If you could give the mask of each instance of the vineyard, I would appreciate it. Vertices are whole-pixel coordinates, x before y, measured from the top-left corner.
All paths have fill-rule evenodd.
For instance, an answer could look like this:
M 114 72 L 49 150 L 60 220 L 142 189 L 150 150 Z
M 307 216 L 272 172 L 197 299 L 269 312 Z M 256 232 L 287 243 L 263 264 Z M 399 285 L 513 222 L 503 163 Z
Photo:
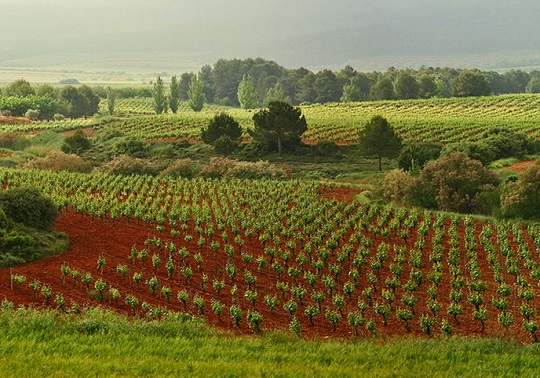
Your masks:
M 538 261 L 540 234 L 538 226 L 522 227 L 512 224 L 373 205 L 364 205 L 351 200 L 356 193 L 349 189 L 297 181 L 223 181 L 158 179 L 145 176 L 128 177 L 4 169 L 0 173 L 4 187 L 37 186 L 63 208 L 56 228 L 69 234 L 72 243 L 69 250 L 58 256 L 0 272 L 0 294 L 8 303 L 57 308 L 66 311 L 93 305 L 109 307 L 123 314 L 154 319 L 174 311 L 179 317 L 200 316 L 212 324 L 245 333 L 271 329 L 287 329 L 305 336 L 369 336 L 458 334 L 508 337 L 522 341 L 537 341 L 540 268 Z
M 497 128 L 502 128 L 517 132 L 522 132 L 534 137 L 540 137 L 540 132 L 537 126 L 540 118 L 540 95 L 503 95 L 500 96 L 391 101 L 365 102 L 344 104 L 340 103 L 304 106 L 300 107 L 308 122 L 308 129 L 304 136 L 305 141 L 310 143 L 322 140 L 330 140 L 345 144 L 357 142 L 358 129 L 374 115 L 382 115 L 391 123 L 407 142 L 456 143 L 463 140 L 478 141 L 483 132 Z M 35 132 L 42 130 L 64 131 L 87 127 L 120 129 L 123 133 L 146 139 L 167 138 L 199 138 L 200 131 L 218 111 L 225 111 L 232 115 L 246 131 L 253 127 L 253 111 L 244 110 L 214 105 L 206 105 L 202 112 L 192 112 L 186 102 L 181 104 L 177 114 L 168 114 L 157 116 L 153 113 L 152 98 L 136 98 L 134 99 L 118 99 L 115 112 L 122 115 L 117 121 L 99 123 L 89 120 L 43 121 L 26 124 L 0 124 L 0 131 Z M 104 100 L 101 105 L 101 112 L 106 114 L 106 104 Z

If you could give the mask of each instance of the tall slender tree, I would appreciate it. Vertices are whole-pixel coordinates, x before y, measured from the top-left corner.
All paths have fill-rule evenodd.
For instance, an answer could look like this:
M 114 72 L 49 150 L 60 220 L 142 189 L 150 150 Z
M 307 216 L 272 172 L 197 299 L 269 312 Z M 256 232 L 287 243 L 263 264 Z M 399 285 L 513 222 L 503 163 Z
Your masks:
M 164 87 L 163 81 L 159 75 L 154 83 L 153 92 L 154 110 L 158 115 L 163 113 L 167 111 L 167 100 Z
M 178 81 L 176 76 L 172 76 L 171 79 L 169 91 L 168 103 L 169 107 L 174 114 L 176 114 L 178 109 L 179 102 L 180 96 L 180 89 Z
M 204 84 L 202 80 L 198 76 L 194 76 L 190 82 L 188 94 L 189 98 L 189 105 L 191 109 L 197 112 L 202 110 L 203 107 L 206 100 L 204 92 Z
M 238 100 L 242 109 L 255 109 L 258 105 L 258 101 L 257 94 L 254 83 L 250 75 L 244 75 L 242 80 L 238 86 L 237 97 L 238 95 Z

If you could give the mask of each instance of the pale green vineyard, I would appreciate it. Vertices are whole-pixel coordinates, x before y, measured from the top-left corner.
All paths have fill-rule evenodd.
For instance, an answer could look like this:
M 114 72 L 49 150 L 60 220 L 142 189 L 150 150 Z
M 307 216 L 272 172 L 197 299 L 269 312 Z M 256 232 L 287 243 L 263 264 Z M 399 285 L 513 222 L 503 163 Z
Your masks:
M 477 141 L 485 131 L 499 128 L 525 133 L 536 138 L 540 138 L 540 95 L 510 95 L 482 97 L 350 103 L 349 104 L 337 103 L 304 106 L 300 107 L 308 122 L 308 130 L 304 135 L 305 142 L 313 142 L 327 140 L 343 143 L 356 143 L 358 131 L 373 115 L 382 115 L 391 123 L 407 142 L 451 143 L 465 141 Z M 90 120 L 72 120 L 49 122 L 34 122 L 30 124 L 4 125 L 0 126 L 0 131 L 20 131 L 25 132 L 45 130 L 62 131 L 85 127 L 106 128 L 118 128 L 125 134 L 147 139 L 164 138 L 198 138 L 201 130 L 218 111 L 226 111 L 236 119 L 246 131 L 253 127 L 252 117 L 255 110 L 250 111 L 213 105 L 206 105 L 202 112 L 192 112 L 186 103 L 181 103 L 177 114 L 154 115 L 151 97 L 137 99 L 118 99 L 116 106 L 116 112 L 121 115 L 117 121 L 106 123 L 100 123 Z M 102 102 L 100 111 L 105 115 L 106 103 Z
M 499 96 L 418 100 L 366 102 L 345 104 L 339 103 L 303 106 L 302 110 L 307 119 L 309 127 L 303 138 L 308 141 L 329 140 L 346 143 L 356 143 L 358 129 L 375 114 L 385 116 L 404 138 L 408 142 L 452 143 L 465 140 L 476 141 L 483 132 L 496 128 L 501 128 L 526 133 L 534 137 L 540 137 L 540 95 L 506 95 Z M 252 117 L 254 112 L 222 107 L 210 107 L 199 113 L 191 112 L 186 104 L 182 104 L 178 115 L 154 116 L 144 121 L 140 118 L 124 121 L 122 129 L 149 138 L 154 138 L 165 135 L 169 137 L 198 137 L 200 130 L 217 111 L 226 111 L 233 115 L 245 129 L 253 128 Z M 136 99 L 123 102 L 119 104 L 121 111 L 133 114 L 152 114 L 152 99 Z M 149 126 L 155 122 L 155 127 Z

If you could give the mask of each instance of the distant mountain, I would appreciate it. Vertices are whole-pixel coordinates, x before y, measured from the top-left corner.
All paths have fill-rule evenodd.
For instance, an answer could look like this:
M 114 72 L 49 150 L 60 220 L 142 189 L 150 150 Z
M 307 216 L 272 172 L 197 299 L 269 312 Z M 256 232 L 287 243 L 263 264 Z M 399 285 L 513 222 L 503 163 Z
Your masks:
M 64 66 L 78 54 L 87 66 L 89 59 L 102 68 L 122 68 L 122 55 L 127 57 L 125 68 L 151 71 L 174 64 L 173 56 L 190 57 L 190 62 L 179 62 L 179 66 L 197 69 L 204 63 L 212 64 L 219 58 L 265 57 L 287 67 L 328 68 L 338 69 L 349 63 L 360 70 L 382 70 L 390 66 L 403 67 L 461 65 L 492 69 L 540 67 L 540 45 L 536 39 L 540 32 L 540 2 L 536 0 L 455 0 L 442 3 L 429 0 L 338 0 L 334 1 L 316 0 L 275 1 L 259 3 L 250 0 L 192 1 L 157 0 L 153 2 L 142 0 L 95 0 L 91 2 L 76 0 L 23 1 L 5 0 L 7 4 L 2 5 L 2 22 L 0 37 L 0 66 Z M 154 56 L 166 56 L 165 60 L 156 60 Z M 136 60 L 141 66 L 130 67 Z

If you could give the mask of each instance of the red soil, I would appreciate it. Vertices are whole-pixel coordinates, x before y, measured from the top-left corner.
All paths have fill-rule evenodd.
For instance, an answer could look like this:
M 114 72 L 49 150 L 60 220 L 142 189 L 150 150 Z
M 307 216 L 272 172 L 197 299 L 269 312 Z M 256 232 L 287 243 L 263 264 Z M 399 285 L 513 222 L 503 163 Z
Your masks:
M 31 123 L 31 120 L 27 118 L 24 117 L 0 116 L 0 123 L 10 123 L 12 124 L 17 123 Z
M 248 310 L 257 311 L 264 316 L 262 329 L 287 329 L 290 321 L 289 315 L 283 308 L 283 304 L 292 297 L 288 292 L 284 298 L 275 285 L 277 281 L 288 282 L 290 287 L 296 284 L 286 271 L 279 278 L 269 263 L 259 274 L 255 260 L 246 264 L 236 252 L 234 261 L 238 271 L 234 280 L 224 271 L 227 257 L 221 249 L 216 255 L 206 246 L 200 250 L 203 258 L 202 271 L 198 270 L 194 257 L 199 251 L 196 238 L 187 244 L 182 237 L 172 238 L 169 229 L 159 233 L 153 225 L 130 219 L 111 220 L 94 218 L 64 210 L 57 222 L 56 229 L 69 235 L 71 244 L 68 250 L 59 255 L 13 268 L 12 273 L 26 276 L 27 282 L 20 288 L 15 284 L 10 288 L 10 269 L 0 269 L 0 299 L 6 298 L 17 305 L 47 307 L 42 294 L 34 295 L 28 284 L 36 279 L 52 288 L 49 307 L 57 307 L 54 301 L 56 294 L 63 294 L 67 306 L 74 302 L 81 306 L 102 306 L 130 316 L 132 309 L 123 301 L 129 293 L 138 298 L 139 304 L 146 302 L 152 306 L 198 314 L 193 298 L 198 295 L 207 302 L 202 315 L 210 324 L 244 333 L 251 333 L 246 318 Z M 302 326 L 302 334 L 306 337 L 349 337 L 354 335 L 354 329 L 347 324 L 347 313 L 357 310 L 357 299 L 363 299 L 362 290 L 370 286 L 366 277 L 366 271 L 371 270 L 369 262 L 381 242 L 413 248 L 417 233 L 411 231 L 409 239 L 372 233 L 367 228 L 363 234 L 373 242 L 365 266 L 361 271 L 358 288 L 343 309 L 343 319 L 338 323 L 335 331 L 324 315 L 325 308 L 333 308 L 330 295 L 326 294 L 321 314 L 314 318 L 312 326 L 303 311 L 310 304 L 314 304 L 310 297 L 311 289 L 301 275 L 297 280 L 309 291 L 302 304 L 299 300 L 296 314 Z M 523 302 L 512 293 L 513 306 L 510 310 L 514 315 L 515 321 L 508 334 L 497 321 L 497 313 L 491 305 L 491 299 L 497 295 L 492 273 L 482 246 L 478 243 L 478 259 L 483 278 L 488 284 L 488 290 L 484 293 L 485 305 L 489 310 L 489 317 L 483 331 L 479 321 L 471 318 L 473 307 L 467 300 L 468 290 L 464 287 L 463 312 L 458 321 L 448 318 L 456 334 L 462 335 L 511 337 L 522 342 L 529 342 L 531 337 L 522 330 L 518 306 Z M 381 316 L 377 315 L 371 305 L 365 312 L 366 318 L 376 322 L 378 336 L 385 337 L 407 334 L 419 336 L 423 334 L 418 320 L 421 314 L 429 314 L 427 289 L 429 285 L 426 276 L 432 270 L 428 255 L 424 253 L 422 270 L 425 282 L 416 293 L 415 319 L 409 323 L 409 330 L 405 329 L 403 321 L 397 319 L 393 310 L 387 325 L 383 325 Z M 190 253 L 185 262 L 193 269 L 193 276 L 188 285 L 180 269 L 184 264 L 176 254 L 177 268 L 171 280 L 168 276 L 165 267 L 166 254 L 163 248 L 160 253 L 161 263 L 155 273 L 151 263 L 151 256 L 159 250 L 151 245 L 149 255 L 143 266 L 137 258 L 131 263 L 128 256 L 133 246 L 141 251 L 146 240 L 155 235 L 166 241 L 173 240 L 179 249 L 186 245 Z M 449 305 L 450 279 L 446 257 L 449 247 L 445 236 L 444 272 L 437 299 L 442 304 L 441 316 L 446 318 L 446 309 Z M 98 301 L 93 283 L 101 277 L 107 284 L 106 297 L 109 286 L 119 288 L 122 297 L 118 305 L 109 299 Z M 83 282 L 75 283 L 70 275 L 63 284 L 60 268 L 64 263 L 82 273 L 90 272 L 94 279 L 88 290 Z M 161 284 L 172 288 L 172 298 L 169 304 L 161 293 L 151 295 L 144 282 L 156 274 Z M 389 265 L 393 262 L 395 255 L 391 247 L 387 263 L 383 266 L 373 298 L 374 302 L 383 302 L 381 287 L 386 288 L 384 280 L 390 276 Z M 248 289 L 244 274 L 247 269 L 258 279 L 252 288 L 260 294 L 253 306 L 242 294 Z M 247 239 L 241 251 L 248 251 L 255 258 L 265 254 L 261 243 L 255 235 L 252 240 Z M 349 201 L 356 192 L 335 188 L 324 191 L 323 196 Z M 229 315 L 229 305 L 237 303 L 244 312 L 238 329 Z M 276 295 L 281 301 L 272 313 L 264 302 L 265 295 Z M 176 296 L 177 291 L 186 289 L 190 297 L 186 311 Z M 212 312 L 211 299 L 218 299 L 224 306 L 220 319 Z M 334 292 L 343 294 L 343 284 L 348 278 L 348 268 L 344 268 Z M 130 268 L 126 282 L 116 270 L 117 264 L 125 264 Z M 219 297 L 212 285 L 213 279 L 224 280 L 225 286 Z M 405 291 L 399 286 L 396 291 L 395 308 L 405 307 L 399 299 Z M 103 272 L 97 271 L 97 261 L 100 254 L 104 255 L 106 262 Z M 406 283 L 412 266 L 406 263 L 400 279 Z M 134 272 L 141 272 L 144 276 L 138 289 L 132 278 Z M 463 276 L 468 279 L 465 253 L 462 252 Z M 206 290 L 202 289 L 203 273 L 209 275 Z M 231 294 L 231 288 L 236 283 L 239 292 L 235 299 Z M 359 327 L 360 336 L 370 336 L 365 327 Z M 326 291 L 320 279 L 315 286 L 317 290 Z M 432 231 L 426 235 L 426 246 L 431 245 Z M 136 309 L 137 316 L 145 316 L 140 304 Z M 504 271 L 505 282 L 512 282 L 513 277 Z M 440 334 L 440 323 L 434 327 L 433 334 Z M 292 257 L 288 265 L 299 266 Z M 536 307 L 540 299 L 536 298 L 530 303 Z M 477 236 L 483 225 L 476 224 Z M 464 232 L 463 223 L 458 230 L 461 236 Z M 505 266 L 504 258 L 500 257 L 500 266 Z M 330 275 L 325 267 L 322 275 Z M 350 233 L 342 239 L 348 241 Z M 328 262 L 336 262 L 334 256 Z M 194 230 L 190 223 L 188 231 Z
M 514 171 L 518 173 L 522 172 L 523 170 L 532 164 L 536 163 L 535 162 L 535 160 L 525 160 L 527 161 L 522 161 L 509 166 L 506 169 Z
M 95 129 L 91 127 L 87 127 L 82 129 L 84 136 L 87 137 L 87 138 L 96 136 L 96 134 L 97 134 Z M 58 134 L 63 135 L 72 135 L 74 134 L 76 130 L 70 130 L 68 131 L 61 132 Z

